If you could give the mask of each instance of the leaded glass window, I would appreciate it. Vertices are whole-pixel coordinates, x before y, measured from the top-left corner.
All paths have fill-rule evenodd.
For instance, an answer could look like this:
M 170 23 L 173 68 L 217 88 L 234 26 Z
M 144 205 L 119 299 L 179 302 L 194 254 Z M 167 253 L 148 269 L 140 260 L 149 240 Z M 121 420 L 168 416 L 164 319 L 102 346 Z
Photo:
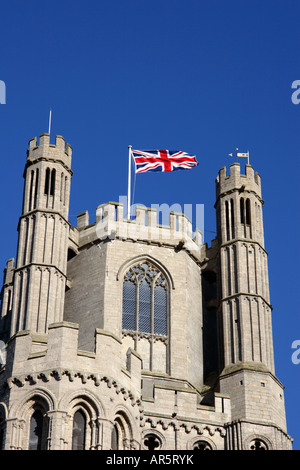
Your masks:
M 129 280 L 125 280 L 123 284 L 123 329 L 133 330 L 135 329 L 136 305 L 136 284 Z
M 139 293 L 138 298 L 139 298 L 138 311 L 138 327 L 139 331 L 150 333 L 151 331 L 151 286 L 145 278 L 139 284 L 138 289 Z
M 158 335 L 167 335 L 167 289 L 166 280 L 162 273 L 155 267 L 151 264 L 147 262 L 132 266 L 127 272 L 124 278 L 123 287 L 123 307 L 122 326 L 123 330 L 128 330 Z
M 167 335 L 167 318 L 166 311 L 167 299 L 166 290 L 163 286 L 159 284 L 155 286 L 154 293 L 154 333 L 162 334 Z

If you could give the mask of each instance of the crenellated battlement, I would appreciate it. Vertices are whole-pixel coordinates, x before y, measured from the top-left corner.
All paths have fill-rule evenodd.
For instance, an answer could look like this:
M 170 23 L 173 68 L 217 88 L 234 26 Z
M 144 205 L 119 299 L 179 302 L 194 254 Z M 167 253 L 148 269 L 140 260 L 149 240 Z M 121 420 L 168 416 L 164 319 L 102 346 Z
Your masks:
M 107 202 L 97 207 L 96 214 L 96 223 L 89 226 L 89 215 L 87 211 L 82 213 L 77 216 L 77 228 L 80 233 L 80 245 L 99 239 L 103 240 L 119 238 L 124 240 L 129 239 L 135 241 L 151 242 L 178 246 L 180 244 L 181 248 L 185 248 L 190 251 L 196 256 L 200 256 L 200 251 L 203 241 L 202 234 L 198 228 L 193 232 L 192 223 L 184 213 L 169 212 L 169 225 L 163 225 L 158 223 L 158 212 L 156 209 L 143 206 L 136 206 L 135 217 L 129 220 L 124 217 L 124 209 L 123 204 L 115 202 Z
M 245 174 L 241 174 L 240 169 L 240 164 L 237 162 L 230 164 L 230 173 L 231 174 L 227 175 L 227 171 L 225 166 L 220 169 L 219 174 L 216 179 L 216 194 L 217 198 L 222 194 L 232 190 L 240 190 L 253 191 L 261 197 L 261 178 L 259 174 L 255 172 L 252 166 L 247 164 L 245 166 Z
M 65 143 L 65 139 L 61 136 L 57 134 L 55 144 L 50 144 L 50 134 L 46 133 L 40 135 L 38 144 L 36 136 L 29 141 L 29 145 L 27 153 L 27 162 L 34 161 L 42 158 L 52 160 L 60 160 L 69 168 L 71 167 L 72 147 L 67 143 Z

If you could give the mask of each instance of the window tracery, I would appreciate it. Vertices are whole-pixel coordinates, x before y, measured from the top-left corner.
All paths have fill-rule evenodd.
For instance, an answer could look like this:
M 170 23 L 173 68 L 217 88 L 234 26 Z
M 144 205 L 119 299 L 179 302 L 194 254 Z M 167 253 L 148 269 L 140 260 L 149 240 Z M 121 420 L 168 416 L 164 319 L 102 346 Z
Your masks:
M 127 271 L 123 279 L 123 298 L 122 323 L 123 337 L 127 337 L 126 348 L 130 347 L 136 350 L 141 354 L 143 361 L 143 368 L 147 370 L 163 372 L 169 372 L 168 355 L 168 324 L 169 296 L 168 281 L 164 274 L 155 265 L 148 261 L 143 260 L 131 266 Z
M 145 262 L 134 266 L 129 269 L 124 277 L 123 290 L 123 316 L 122 325 L 123 329 L 136 331 L 146 333 L 162 335 L 167 335 L 167 297 L 166 280 L 162 274 L 158 269 L 149 263 Z
M 208 442 L 204 440 L 200 440 L 200 441 L 195 442 L 193 446 L 193 450 L 212 450 L 212 448 Z
M 162 445 L 162 443 L 158 436 L 154 434 L 150 434 L 150 433 L 145 435 L 143 443 L 146 449 L 150 451 L 158 450 L 161 449 Z
M 267 445 L 263 440 L 256 438 L 251 441 L 249 445 L 249 449 L 252 450 L 257 451 L 268 450 L 268 446 Z

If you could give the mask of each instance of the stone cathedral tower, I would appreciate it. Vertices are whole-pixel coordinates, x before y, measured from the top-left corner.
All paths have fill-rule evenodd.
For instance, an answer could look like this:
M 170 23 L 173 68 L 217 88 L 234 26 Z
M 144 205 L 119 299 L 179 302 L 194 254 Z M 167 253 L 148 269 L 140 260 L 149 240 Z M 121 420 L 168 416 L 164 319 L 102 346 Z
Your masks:
M 72 148 L 58 135 L 54 146 L 50 144 L 50 135 L 44 134 L 30 141 L 24 175 L 25 180 L 22 212 L 18 227 L 19 237 L 16 264 L 12 258 L 7 263 L 1 295 L 0 338 L 4 346 L 0 359 L 0 449 L 179 450 L 256 450 L 291 449 L 292 441 L 286 430 L 283 386 L 275 376 L 267 260 L 264 244 L 261 184 L 260 176 L 247 164 L 245 174 L 240 174 L 240 164 L 232 163 L 229 176 L 222 167 L 216 181 L 217 238 L 209 246 L 203 244 L 201 233 L 197 230 L 193 233 L 191 223 L 184 214 L 171 212 L 168 226 L 158 224 L 156 210 L 138 206 L 132 220 L 123 219 L 123 205 L 112 201 L 98 206 L 95 223 L 90 224 L 87 211 L 78 215 L 76 228 L 68 223 Z

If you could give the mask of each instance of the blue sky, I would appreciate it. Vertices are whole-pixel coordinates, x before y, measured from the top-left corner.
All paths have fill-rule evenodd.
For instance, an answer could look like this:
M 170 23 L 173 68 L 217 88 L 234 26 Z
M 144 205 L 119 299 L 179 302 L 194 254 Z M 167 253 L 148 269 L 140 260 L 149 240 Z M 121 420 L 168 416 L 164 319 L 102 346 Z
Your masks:
M 117 200 L 127 193 L 128 144 L 138 149 L 160 148 L 179 149 L 196 154 L 199 162 L 197 169 L 166 174 L 150 173 L 137 176 L 134 201 L 147 205 L 164 203 L 205 204 L 205 241 L 209 243 L 215 236 L 215 179 L 220 168 L 234 161 L 227 156 L 237 147 L 242 151 L 250 150 L 250 162 L 261 175 L 264 201 L 265 244 L 269 255 L 270 292 L 273 309 L 273 328 L 276 374 L 285 387 L 288 432 L 294 439 L 294 449 L 300 449 L 299 411 L 300 381 L 300 366 L 292 363 L 292 341 L 300 340 L 299 317 L 299 156 L 300 106 L 292 103 L 292 83 L 300 78 L 299 45 L 299 29 L 300 5 L 298 0 L 138 0 L 34 1 L 11 1 L 1 3 L 0 34 L 0 79 L 6 83 L 6 105 L 0 105 L 0 152 L 1 158 L 0 191 L 1 224 L 0 239 L 0 269 L 4 269 L 7 260 L 16 254 L 18 220 L 21 210 L 24 170 L 28 140 L 48 131 L 49 108 L 52 108 L 51 144 L 56 134 L 63 135 L 73 148 L 73 172 L 70 213 L 70 222 L 76 225 L 76 215 L 85 210 L 90 211 L 90 221 L 95 221 L 96 206 L 109 200 Z

